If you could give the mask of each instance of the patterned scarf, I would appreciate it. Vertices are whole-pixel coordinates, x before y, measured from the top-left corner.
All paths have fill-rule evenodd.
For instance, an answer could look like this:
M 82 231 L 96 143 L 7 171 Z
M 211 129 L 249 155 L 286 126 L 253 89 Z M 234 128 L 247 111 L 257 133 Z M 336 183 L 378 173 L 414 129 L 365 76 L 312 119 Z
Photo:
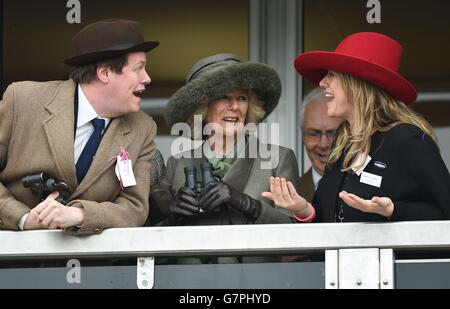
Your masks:
M 204 145 L 203 149 L 206 159 L 212 164 L 213 168 L 213 175 L 221 179 L 226 175 L 233 165 L 237 158 L 242 158 L 245 153 L 246 137 L 244 134 L 240 134 L 233 148 L 227 155 L 223 156 L 219 156 L 212 151 L 211 146 L 210 140 L 207 140 Z

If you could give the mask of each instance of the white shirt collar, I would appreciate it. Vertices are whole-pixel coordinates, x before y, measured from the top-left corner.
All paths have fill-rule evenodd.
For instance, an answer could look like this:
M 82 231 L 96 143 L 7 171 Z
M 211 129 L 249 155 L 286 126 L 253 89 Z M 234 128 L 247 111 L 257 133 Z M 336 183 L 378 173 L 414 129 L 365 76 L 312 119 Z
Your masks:
M 317 189 L 318 184 L 322 177 L 312 166 L 312 176 L 314 184 L 315 189 Z
M 78 86 L 78 111 L 77 124 L 77 128 L 79 128 L 84 125 L 97 118 L 104 119 L 105 121 L 105 128 L 107 127 L 111 119 L 109 118 L 103 118 L 101 117 L 97 114 L 87 98 L 82 90 L 81 86 L 79 84 Z

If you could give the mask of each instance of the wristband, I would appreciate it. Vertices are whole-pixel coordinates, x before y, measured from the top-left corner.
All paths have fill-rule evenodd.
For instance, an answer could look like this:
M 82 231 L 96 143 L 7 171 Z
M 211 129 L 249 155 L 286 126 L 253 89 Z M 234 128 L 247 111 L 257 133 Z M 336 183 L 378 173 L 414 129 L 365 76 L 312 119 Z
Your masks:
M 297 216 L 293 211 L 292 214 L 295 220 L 297 220 L 299 222 L 311 222 L 315 217 L 315 210 L 313 206 L 309 203 L 307 201 L 307 206 L 310 210 L 310 214 L 309 216 L 305 218 L 301 218 Z

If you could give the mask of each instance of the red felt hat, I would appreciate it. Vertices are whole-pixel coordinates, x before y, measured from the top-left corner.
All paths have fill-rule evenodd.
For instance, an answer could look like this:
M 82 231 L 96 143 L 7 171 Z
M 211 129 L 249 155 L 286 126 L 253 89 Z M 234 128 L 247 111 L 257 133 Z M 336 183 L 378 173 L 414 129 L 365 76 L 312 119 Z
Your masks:
M 417 92 L 414 86 L 407 80 L 401 76 L 398 72 L 401 56 L 403 48 L 399 43 L 387 36 L 382 34 L 370 32 L 362 32 L 353 34 L 344 39 L 338 46 L 334 52 L 322 51 L 313 51 L 300 54 L 295 60 L 294 65 L 298 73 L 315 84 L 319 83 L 329 70 L 346 73 L 367 81 L 383 89 L 394 98 L 403 102 L 407 105 L 412 105 L 415 101 L 417 97 Z

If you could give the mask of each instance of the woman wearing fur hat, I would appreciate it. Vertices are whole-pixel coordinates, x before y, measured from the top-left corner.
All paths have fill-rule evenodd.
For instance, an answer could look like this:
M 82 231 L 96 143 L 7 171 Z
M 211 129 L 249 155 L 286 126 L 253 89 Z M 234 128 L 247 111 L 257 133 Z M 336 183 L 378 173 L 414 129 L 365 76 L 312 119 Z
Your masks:
M 271 176 L 286 178 L 298 188 L 299 177 L 296 157 L 292 150 L 282 147 L 272 146 L 271 151 L 273 165 L 264 167 L 264 159 L 260 155 L 260 150 L 271 148 L 259 142 L 252 134 L 247 134 L 243 127 L 250 123 L 257 124 L 266 118 L 278 104 L 281 92 L 281 84 L 278 74 L 267 65 L 242 61 L 239 57 L 233 54 L 220 54 L 203 59 L 195 64 L 188 75 L 187 84 L 178 90 L 170 99 L 166 113 L 166 120 L 170 127 L 178 123 L 187 123 L 194 126 L 194 116 L 201 117 L 200 127 L 196 136 L 204 139 L 202 150 L 198 156 L 198 149 L 186 152 L 178 156 L 169 158 L 166 174 L 173 196 L 166 211 L 176 218 L 179 225 L 263 224 L 282 223 L 293 223 L 290 211 L 278 207 L 269 200 L 262 198 L 261 193 L 269 190 L 269 180 Z M 202 179 L 201 169 L 204 162 L 209 162 L 217 181 L 204 185 L 201 191 L 196 193 L 185 185 L 185 167 L 196 167 L 197 179 Z
M 334 52 L 316 51 L 300 54 L 295 61 L 295 68 L 304 77 L 322 87 L 328 100 L 327 105 L 328 116 L 344 118 L 346 120 L 337 133 L 328 160 L 328 166 L 313 200 L 313 204 L 317 211 L 316 222 L 347 222 L 423 220 L 439 220 L 450 219 L 450 176 L 440 154 L 431 126 L 408 107 L 416 101 L 417 93 L 412 84 L 397 73 L 402 51 L 401 45 L 387 36 L 376 33 L 356 33 L 343 40 Z M 278 195 L 274 202 L 296 212 L 306 208 L 306 201 L 292 190 L 292 196 Z M 279 190 L 280 185 L 271 180 L 272 191 Z

